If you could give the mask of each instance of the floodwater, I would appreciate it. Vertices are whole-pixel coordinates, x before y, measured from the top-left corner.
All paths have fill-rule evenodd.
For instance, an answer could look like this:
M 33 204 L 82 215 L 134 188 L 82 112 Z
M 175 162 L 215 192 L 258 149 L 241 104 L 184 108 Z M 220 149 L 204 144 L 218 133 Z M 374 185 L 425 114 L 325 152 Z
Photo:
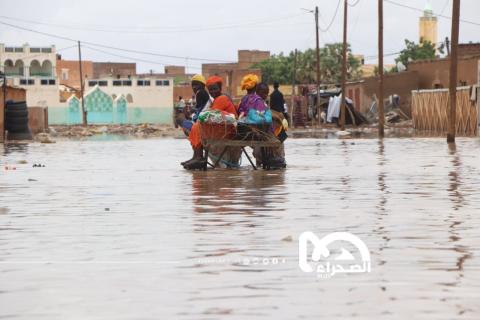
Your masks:
M 443 139 L 355 139 L 289 139 L 286 147 L 288 167 L 285 171 L 252 171 L 244 160 L 243 169 L 187 172 L 177 164 L 191 155 L 186 140 L 61 141 L 49 145 L 37 144 L 5 147 L 0 157 L 0 319 L 408 319 L 480 319 L 480 143 L 478 139 L 458 139 L 456 147 L 448 146 Z M 323 280 L 314 273 L 303 272 L 298 265 L 298 236 L 308 230 L 321 237 L 333 232 L 347 231 L 362 239 L 371 253 L 371 272 L 338 274 Z M 15 166 L 17 170 L 5 170 L 6 165 Z

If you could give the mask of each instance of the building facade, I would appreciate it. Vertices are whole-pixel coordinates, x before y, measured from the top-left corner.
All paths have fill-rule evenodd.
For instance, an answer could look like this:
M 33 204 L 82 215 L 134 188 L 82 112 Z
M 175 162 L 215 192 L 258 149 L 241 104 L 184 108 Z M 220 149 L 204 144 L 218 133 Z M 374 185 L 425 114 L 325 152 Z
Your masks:
M 171 123 L 173 107 L 173 77 L 144 77 L 140 78 L 136 76 L 136 63 L 95 62 L 82 61 L 82 70 L 85 83 L 84 101 L 87 112 L 87 119 L 90 124 L 135 123 Z M 55 46 L 47 47 L 31 47 L 27 44 L 20 47 L 10 47 L 0 44 L 0 62 L 1 70 L 7 75 L 7 82 L 11 86 L 25 89 L 27 106 L 32 107 L 48 107 L 49 124 L 77 124 L 82 122 L 81 106 L 79 62 L 62 60 L 56 53 Z M 122 110 L 121 116 L 115 116 L 118 110 Z
M 214 75 L 221 76 L 224 80 L 224 91 L 233 97 L 243 95 L 244 93 L 241 89 L 241 79 L 247 74 L 252 73 L 258 75 L 261 80 L 261 69 L 251 67 L 255 64 L 264 61 L 270 57 L 270 51 L 250 50 L 238 50 L 238 62 L 234 63 L 214 63 L 202 64 L 202 74 L 206 77 Z

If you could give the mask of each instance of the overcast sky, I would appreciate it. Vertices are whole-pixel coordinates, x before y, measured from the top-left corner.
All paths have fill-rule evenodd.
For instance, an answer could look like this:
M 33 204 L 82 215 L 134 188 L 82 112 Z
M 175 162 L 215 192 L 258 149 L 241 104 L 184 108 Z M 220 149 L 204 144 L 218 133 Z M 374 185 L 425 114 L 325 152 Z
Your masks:
M 82 51 L 83 58 L 95 61 L 137 61 L 137 72 L 146 72 L 151 69 L 162 73 L 164 64 L 188 65 L 188 72 L 198 72 L 202 62 L 184 57 L 218 60 L 235 61 L 237 57 L 237 49 L 251 49 L 268 50 L 272 53 L 288 52 L 297 48 L 302 50 L 315 46 L 314 15 L 301 9 L 312 9 L 317 5 L 320 11 L 320 27 L 325 29 L 334 15 L 338 0 L 288 0 L 198 1 L 188 0 L 164 1 L 156 0 L 116 1 L 84 0 L 80 1 L 66 0 L 17 0 L 0 2 L 0 21 L 18 26 L 65 37 L 114 47 L 182 57 L 173 58 L 141 54 L 90 46 Z M 349 0 L 349 24 L 348 40 L 352 45 L 353 52 L 376 57 L 377 47 L 377 0 Z M 404 39 L 418 40 L 418 19 L 421 13 L 385 2 L 385 54 L 399 52 L 404 46 Z M 54 44 L 60 51 L 64 59 L 78 59 L 78 53 L 73 42 L 0 25 L 0 42 L 10 45 L 21 45 L 26 42 L 33 46 L 46 46 Z M 476 0 L 462 0 L 461 18 L 478 24 L 460 23 L 460 42 L 480 42 L 480 1 Z M 343 1 L 330 29 L 326 32 L 321 32 L 321 44 L 342 40 Z M 429 0 L 434 11 L 451 17 L 452 0 Z M 439 41 L 450 35 L 451 20 L 438 17 Z M 408 6 L 424 9 L 426 1 L 421 0 L 392 0 Z M 394 57 L 388 57 L 385 62 L 392 62 Z M 366 62 L 375 63 L 373 59 Z M 111 54 L 127 57 L 122 58 Z M 145 60 L 152 62 L 139 62 Z

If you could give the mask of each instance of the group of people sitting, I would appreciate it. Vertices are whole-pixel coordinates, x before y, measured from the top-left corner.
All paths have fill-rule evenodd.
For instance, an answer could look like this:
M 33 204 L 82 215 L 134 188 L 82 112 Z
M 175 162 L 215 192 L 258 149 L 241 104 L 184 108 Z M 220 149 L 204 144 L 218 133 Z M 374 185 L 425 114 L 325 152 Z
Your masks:
M 265 131 L 274 134 L 282 143 L 280 147 L 269 150 L 272 157 L 269 161 L 274 168 L 286 168 L 283 141 L 287 138 L 286 131 L 288 127 L 288 116 L 283 96 L 278 90 L 278 83 L 274 84 L 274 91 L 270 97 L 270 106 L 267 102 L 269 97 L 269 87 L 266 83 L 260 82 L 257 76 L 253 74 L 248 74 L 242 79 L 241 88 L 247 92 L 237 107 L 230 97 L 222 92 L 223 79 L 218 76 L 212 76 L 206 79 L 201 75 L 192 76 L 191 84 L 195 97 L 196 105 L 191 120 L 185 120 L 182 124 L 183 129 L 188 133 L 188 137 L 193 150 L 193 157 L 180 164 L 186 169 L 191 170 L 204 168 L 207 160 L 204 156 L 204 149 L 202 143 L 202 131 L 200 122 L 213 112 L 224 116 L 235 121 L 235 125 L 258 126 L 265 128 Z M 257 165 L 262 163 L 262 152 L 254 149 L 253 155 L 256 159 Z M 232 159 L 224 160 L 229 166 L 234 166 L 241 156 L 241 152 Z

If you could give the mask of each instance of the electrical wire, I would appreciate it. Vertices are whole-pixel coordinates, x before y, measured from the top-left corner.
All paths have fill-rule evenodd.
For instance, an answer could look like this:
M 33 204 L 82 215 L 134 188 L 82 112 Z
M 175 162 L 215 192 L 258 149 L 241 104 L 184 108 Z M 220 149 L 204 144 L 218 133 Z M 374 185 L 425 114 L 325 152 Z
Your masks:
M 42 25 L 44 26 L 92 32 L 122 33 L 139 34 L 166 34 L 188 32 L 199 32 L 215 30 L 235 29 L 235 28 L 252 26 L 267 25 L 279 21 L 287 20 L 304 15 L 304 13 L 299 14 L 287 15 L 272 19 L 271 18 L 267 18 L 252 20 L 246 22 L 234 24 L 220 25 L 195 26 L 181 27 L 182 28 L 169 26 L 163 27 L 153 27 L 149 28 L 149 31 L 138 31 L 145 28 L 134 27 L 112 30 L 114 29 L 102 29 L 68 25 L 47 23 L 38 21 L 11 17 L 0 15 L 0 18 L 20 22 L 31 24 Z M 152 31 L 152 28 L 157 29 L 161 29 L 161 31 Z M 137 29 L 133 31 L 132 29 Z
M 87 41 L 82 41 L 67 37 L 45 32 L 39 31 L 24 27 L 0 21 L 0 24 L 12 27 L 18 29 L 38 34 L 67 41 L 77 42 L 79 41 L 84 44 L 88 44 L 92 46 L 121 51 L 146 55 L 162 57 L 166 58 L 179 59 L 185 60 L 187 57 L 181 56 L 160 54 L 158 53 L 143 51 L 139 50 L 125 49 L 112 46 L 95 43 Z M 188 57 L 189 61 L 190 60 L 198 61 L 215 62 L 219 62 L 232 63 L 233 61 L 220 60 L 214 59 L 207 59 L 195 57 Z
M 348 0 L 347 2 L 348 6 L 353 7 L 354 7 L 361 1 L 359 0 L 358 0 L 353 4 L 348 3 Z
M 82 48 L 86 48 L 90 50 L 117 57 L 125 59 L 136 62 L 142 62 L 154 64 L 164 66 L 169 65 L 168 63 L 164 63 L 156 61 L 148 60 L 140 58 L 133 57 L 122 55 L 120 55 L 110 52 L 84 45 L 82 45 Z M 187 67 L 197 69 L 201 69 L 200 67 L 196 67 L 190 65 Z
M 401 7 L 406 8 L 417 11 L 421 12 L 425 11 L 424 10 L 414 7 L 406 5 L 390 0 L 384 0 L 385 2 Z M 480 23 L 475 22 L 467 20 L 461 19 L 460 18 L 460 22 L 477 26 L 480 26 Z M 441 14 L 435 14 L 436 16 L 441 17 L 447 19 L 452 19 L 452 17 Z
M 325 32 L 327 32 L 333 24 L 334 21 L 338 13 L 340 7 L 341 1 L 342 0 L 339 0 L 336 7 L 334 14 L 330 22 L 326 28 L 324 29 L 323 29 L 320 27 L 319 26 L 320 31 Z

